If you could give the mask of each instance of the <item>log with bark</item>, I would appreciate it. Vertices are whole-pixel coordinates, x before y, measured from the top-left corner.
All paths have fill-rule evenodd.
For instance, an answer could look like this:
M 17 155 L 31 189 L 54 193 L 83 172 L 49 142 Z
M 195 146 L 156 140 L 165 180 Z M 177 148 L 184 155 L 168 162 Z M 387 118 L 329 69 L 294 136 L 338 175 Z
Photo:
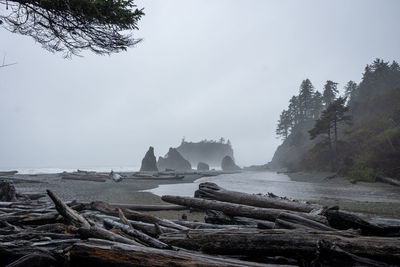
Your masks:
M 363 235 L 389 236 L 394 236 L 392 237 L 400 236 L 400 220 L 391 220 L 393 224 L 389 224 L 389 220 L 381 218 L 370 219 L 364 216 L 362 217 L 356 214 L 336 209 L 327 209 L 324 213 L 327 218 L 330 225 L 335 228 L 343 230 L 350 229 L 360 229 Z
M 234 203 L 257 207 L 279 209 L 296 211 L 303 212 L 310 212 L 314 210 L 318 210 L 322 209 L 322 205 L 312 204 L 296 201 L 292 201 L 275 196 L 261 195 L 250 194 L 234 191 L 224 189 L 215 184 L 216 183 L 207 182 L 199 184 L 199 189 L 195 192 L 195 196 L 201 198 L 217 200 L 225 202 Z
M 101 242 L 86 241 L 74 244 L 68 252 L 71 266 L 92 266 L 96 265 L 113 266 L 170 266 L 180 266 L 184 267 L 191 266 L 219 266 L 223 267 L 228 266 L 232 267 L 235 266 L 273 266 L 249 262 L 232 259 L 219 256 L 213 256 L 194 252 L 166 250 L 157 249 L 145 247 L 141 247 L 116 243 L 99 241 Z
M 224 255 L 235 255 L 239 254 L 253 256 L 287 256 L 291 258 L 304 259 L 310 261 L 315 258 L 318 241 L 323 240 L 333 243 L 344 250 L 357 256 L 366 258 L 391 264 L 398 264 L 400 261 L 400 239 L 396 238 L 361 236 L 352 233 L 337 231 L 332 232 L 324 231 L 284 230 L 234 229 L 220 230 L 212 229 L 202 230 L 198 229 L 194 230 L 193 229 L 179 233 L 170 233 L 161 235 L 160 240 L 165 243 L 175 246 L 193 250 L 199 250 L 208 253 Z
M 218 201 L 187 197 L 171 196 L 167 195 L 161 197 L 163 201 L 180 205 L 182 205 L 205 210 L 216 210 L 221 211 L 228 215 L 235 216 L 239 216 L 246 217 L 263 220 L 275 221 L 282 212 L 286 212 L 298 215 L 311 220 L 322 223 L 327 223 L 327 219 L 323 216 L 306 213 L 292 211 L 288 211 L 280 209 L 261 208 L 245 205 L 236 204 Z

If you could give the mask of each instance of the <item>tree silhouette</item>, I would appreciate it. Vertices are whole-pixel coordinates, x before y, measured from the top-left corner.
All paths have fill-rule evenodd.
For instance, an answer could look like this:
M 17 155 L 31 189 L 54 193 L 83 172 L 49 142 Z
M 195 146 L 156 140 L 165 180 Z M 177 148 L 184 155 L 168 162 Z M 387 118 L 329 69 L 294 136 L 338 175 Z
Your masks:
M 352 117 L 346 114 L 349 109 L 345 104 L 347 99 L 344 97 L 339 97 L 327 107 L 327 109 L 322 112 L 321 118 L 316 121 L 314 128 L 309 131 L 311 139 L 314 139 L 318 136 L 322 134 L 326 134 L 329 147 L 332 157 L 332 169 L 335 170 L 336 168 L 336 160 L 338 152 L 338 125 L 345 122 L 349 123 Z M 332 133 L 333 135 L 333 139 L 334 149 L 332 146 Z
M 290 130 L 292 126 L 292 122 L 290 116 L 289 111 L 283 110 L 280 116 L 276 130 L 276 134 L 282 138 L 284 140 L 287 138 L 290 133 Z
M 327 108 L 333 101 L 334 101 L 338 92 L 338 91 L 337 87 L 338 83 L 328 80 L 325 85 L 324 87 L 323 96 L 323 100 Z
M 137 23 L 144 14 L 143 9 L 137 9 L 133 0 L 55 0 L 0 0 L 0 6 L 4 6 L 0 11 L 0 22 L 4 23 L 6 28 L 12 32 L 30 36 L 37 42 L 41 44 L 44 48 L 52 52 L 64 52 L 64 56 L 78 55 L 83 50 L 90 50 L 98 54 L 108 54 L 125 50 L 130 47 L 141 41 L 141 39 L 134 39 L 128 31 L 137 30 Z

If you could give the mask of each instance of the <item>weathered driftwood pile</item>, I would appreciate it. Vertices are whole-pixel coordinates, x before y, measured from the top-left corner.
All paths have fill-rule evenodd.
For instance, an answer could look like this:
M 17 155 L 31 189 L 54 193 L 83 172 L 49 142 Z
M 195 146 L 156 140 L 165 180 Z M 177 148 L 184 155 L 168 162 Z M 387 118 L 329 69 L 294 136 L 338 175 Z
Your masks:
M 253 195 L 225 190 L 212 183 L 205 183 L 200 185 L 195 198 L 171 196 L 163 196 L 163 200 L 177 205 L 160 206 L 130 205 L 113 205 L 103 202 L 81 203 L 76 202 L 64 203 L 52 191 L 47 191 L 49 199 L 41 200 L 34 196 L 31 200 L 28 195 L 11 202 L 0 202 L 0 266 L 91 266 L 99 263 L 105 266 L 267 266 L 271 264 L 310 266 L 387 266 L 400 264 L 400 224 L 395 220 L 371 220 L 333 208 L 329 209 L 313 204 L 292 201 L 274 196 Z M 150 215 L 137 210 L 182 209 L 183 206 L 206 211 L 206 222 L 193 222 L 181 220 L 168 220 Z

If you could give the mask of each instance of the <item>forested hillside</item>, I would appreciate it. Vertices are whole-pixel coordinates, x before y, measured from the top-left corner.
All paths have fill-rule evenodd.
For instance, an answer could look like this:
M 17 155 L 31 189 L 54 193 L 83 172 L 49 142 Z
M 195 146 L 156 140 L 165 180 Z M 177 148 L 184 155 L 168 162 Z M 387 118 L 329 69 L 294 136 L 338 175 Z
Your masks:
M 277 127 L 276 134 L 283 138 L 283 143 L 278 148 L 270 165 L 273 168 L 286 168 L 294 170 L 321 171 L 333 171 L 359 179 L 374 180 L 377 175 L 383 175 L 400 179 L 400 68 L 398 63 L 394 61 L 390 63 L 377 59 L 371 64 L 366 66 L 360 84 L 350 81 L 345 85 L 345 95 L 338 96 L 337 83 L 327 80 L 322 93 L 316 91 L 308 79 L 301 84 L 299 95 L 291 98 L 287 109 L 282 112 Z

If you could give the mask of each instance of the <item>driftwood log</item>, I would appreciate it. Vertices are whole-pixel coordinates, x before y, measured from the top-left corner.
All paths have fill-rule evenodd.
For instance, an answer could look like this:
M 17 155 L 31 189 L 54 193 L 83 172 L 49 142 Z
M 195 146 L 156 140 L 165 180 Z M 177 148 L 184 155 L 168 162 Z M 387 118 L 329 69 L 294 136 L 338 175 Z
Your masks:
M 148 214 L 146 214 L 131 210 L 127 209 L 121 209 L 127 218 L 133 220 L 140 221 L 153 224 L 156 223 L 159 225 L 180 230 L 186 230 L 189 228 L 174 223 L 171 221 L 163 218 L 159 218 L 155 216 Z M 104 213 L 110 215 L 115 216 L 119 216 L 119 213 L 118 208 L 113 207 L 108 204 L 108 203 L 98 201 L 96 202 L 92 202 L 90 206 L 93 209 Z
M 400 186 L 400 181 L 392 178 L 381 176 L 377 176 L 376 179 L 377 182 L 381 182 L 390 184 L 396 186 Z
M 164 234 L 160 236 L 160 240 L 171 245 L 193 250 L 199 250 L 208 253 L 224 255 L 235 255 L 242 254 L 252 256 L 262 256 L 275 255 L 285 256 L 292 258 L 312 260 L 315 256 L 317 249 L 318 240 L 325 240 L 334 244 L 346 251 L 355 255 L 391 264 L 398 264 L 400 261 L 400 239 L 396 238 L 374 237 L 359 236 L 351 233 L 339 232 L 292 230 L 267 230 L 249 229 L 205 230 L 195 229 L 179 233 L 174 233 Z
M 263 220 L 275 221 L 282 212 L 289 212 L 317 222 L 323 223 L 327 224 L 327 219 L 323 216 L 306 213 L 292 211 L 288 211 L 280 209 L 261 208 L 250 206 L 230 203 L 213 200 L 209 200 L 196 198 L 186 197 L 173 196 L 165 195 L 167 196 L 162 196 L 162 200 L 167 202 L 191 207 L 199 209 L 208 210 L 216 210 L 221 211 L 228 215 L 235 216 L 240 216 Z
M 268 265 L 242 261 L 229 258 L 220 257 L 207 255 L 199 253 L 184 251 L 163 250 L 151 248 L 134 246 L 102 241 L 100 243 L 88 241 L 74 244 L 69 251 L 70 262 L 71 266 L 92 266 L 96 265 L 111 266 L 175 266 L 180 266 L 184 267 L 195 266 L 231 266 L 273 266 Z
M 350 229 L 360 229 L 363 235 L 389 236 L 400 236 L 400 220 L 395 221 L 395 223 L 389 224 L 383 219 L 378 218 L 373 221 L 367 218 L 363 218 L 359 215 L 348 212 L 335 209 L 328 209 L 324 213 L 328 221 L 331 226 L 337 229 L 343 230 Z
M 201 198 L 217 200 L 225 202 L 234 203 L 264 208 L 282 209 L 287 210 L 302 212 L 310 212 L 314 210 L 318 210 L 322 209 L 322 205 L 304 203 L 296 201 L 292 201 L 278 197 L 274 196 L 270 196 L 250 194 L 235 191 L 227 190 L 218 186 L 214 183 L 207 182 L 199 184 L 199 189 L 195 192 L 195 196 Z

